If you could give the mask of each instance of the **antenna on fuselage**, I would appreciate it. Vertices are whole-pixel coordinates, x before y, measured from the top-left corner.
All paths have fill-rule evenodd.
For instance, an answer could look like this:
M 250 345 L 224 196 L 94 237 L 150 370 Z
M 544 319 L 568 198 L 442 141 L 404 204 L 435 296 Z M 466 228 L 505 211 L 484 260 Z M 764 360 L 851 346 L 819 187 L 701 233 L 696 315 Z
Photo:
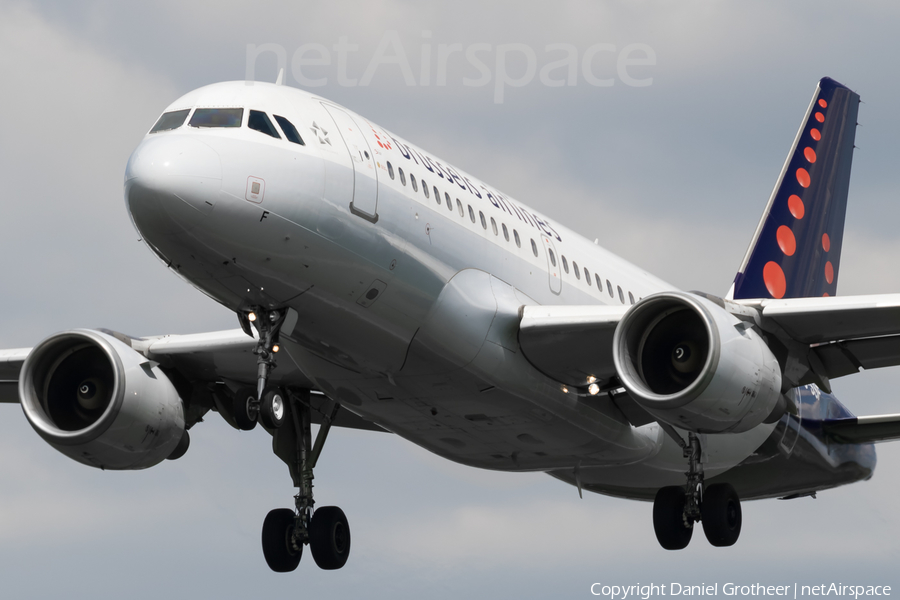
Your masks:
M 275 82 L 275 85 L 283 85 L 284 71 L 282 67 L 279 71 L 277 78 Z

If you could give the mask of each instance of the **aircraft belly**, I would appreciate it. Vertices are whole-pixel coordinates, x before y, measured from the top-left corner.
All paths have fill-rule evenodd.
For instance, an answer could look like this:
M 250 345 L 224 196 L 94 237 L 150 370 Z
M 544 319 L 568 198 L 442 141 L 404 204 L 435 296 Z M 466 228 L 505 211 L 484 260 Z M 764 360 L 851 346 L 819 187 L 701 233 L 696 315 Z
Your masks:
M 807 428 L 801 426 L 795 442 L 797 419 L 788 415 L 776 424 L 765 426 L 767 434 L 755 450 L 728 468 L 722 463 L 704 464 L 707 485 L 723 482 L 731 484 L 743 500 L 748 500 L 799 495 L 836 487 L 871 477 L 875 464 L 874 445 L 830 444 Z M 640 500 L 652 500 L 660 487 L 672 485 L 684 485 L 684 473 L 677 470 L 681 450 L 668 439 L 663 448 L 653 460 L 629 466 L 625 469 L 615 467 L 581 469 L 578 474 L 583 489 L 602 494 Z M 737 447 L 739 440 L 732 439 L 747 434 L 708 436 L 709 447 Z M 577 484 L 574 470 L 557 470 L 548 474 L 573 485 Z M 748 437 L 741 446 L 750 448 L 754 442 Z M 789 437 L 791 441 L 790 449 L 784 443 Z M 758 440 L 760 431 L 756 431 L 753 438 Z M 681 468 L 683 472 L 685 460 L 681 458 Z

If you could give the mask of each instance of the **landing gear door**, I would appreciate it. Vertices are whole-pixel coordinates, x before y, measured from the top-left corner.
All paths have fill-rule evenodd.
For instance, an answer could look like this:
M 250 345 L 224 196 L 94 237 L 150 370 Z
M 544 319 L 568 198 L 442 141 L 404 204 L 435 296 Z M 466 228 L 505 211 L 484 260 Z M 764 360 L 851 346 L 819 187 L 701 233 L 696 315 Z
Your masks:
M 561 294 L 561 276 L 559 262 L 559 258 L 556 253 L 554 245 L 548 236 L 542 235 L 541 237 L 547 257 L 548 263 L 549 283 L 551 291 L 555 294 Z
M 322 103 L 325 108 L 334 120 L 351 160 L 354 181 L 352 198 L 350 204 L 351 212 L 374 222 L 377 218 L 377 171 L 373 155 L 363 134 L 362 130 L 348 113 L 338 107 Z

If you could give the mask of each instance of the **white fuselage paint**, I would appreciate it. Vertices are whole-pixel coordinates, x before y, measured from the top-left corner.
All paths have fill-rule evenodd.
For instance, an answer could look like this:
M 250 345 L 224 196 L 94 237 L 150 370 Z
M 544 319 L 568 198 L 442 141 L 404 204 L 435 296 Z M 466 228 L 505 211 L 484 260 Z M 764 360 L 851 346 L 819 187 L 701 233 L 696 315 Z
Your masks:
M 680 448 L 654 424 L 635 428 L 603 397 L 579 397 L 537 371 L 523 357 L 515 338 L 521 304 L 622 304 L 673 287 L 496 190 L 346 109 L 300 90 L 269 84 L 234 82 L 203 87 L 175 101 L 166 111 L 204 107 L 243 107 L 244 126 L 231 129 L 182 127 L 148 135 L 131 157 L 126 174 L 126 197 L 133 220 L 148 244 L 175 272 L 233 311 L 257 305 L 293 309 L 297 321 L 282 337 L 287 354 L 317 386 L 352 411 L 450 460 L 489 469 L 546 471 L 570 482 L 577 478 L 591 490 L 640 497 L 664 485 L 683 485 L 686 463 Z M 709 477 L 723 472 L 749 457 L 772 433 L 776 425 L 762 425 L 746 433 L 706 436 L 704 469 Z M 289 119 L 303 135 L 304 147 L 246 128 L 250 108 Z

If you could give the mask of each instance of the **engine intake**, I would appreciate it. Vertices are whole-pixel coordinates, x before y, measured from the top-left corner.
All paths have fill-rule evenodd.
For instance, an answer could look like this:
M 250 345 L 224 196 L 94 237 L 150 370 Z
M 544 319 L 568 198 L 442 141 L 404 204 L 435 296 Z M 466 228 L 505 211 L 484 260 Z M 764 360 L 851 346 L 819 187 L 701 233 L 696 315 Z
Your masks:
M 111 335 L 94 330 L 72 330 L 52 335 L 34 348 L 23 365 L 20 377 L 19 394 L 26 418 L 41 437 L 60 452 L 84 464 L 105 469 L 138 469 L 150 467 L 185 450 L 188 442 L 182 402 L 171 382 L 159 368 L 154 366 L 143 356 Z
M 781 371 L 777 360 L 757 331 L 709 299 L 682 292 L 666 292 L 646 297 L 633 306 L 620 322 L 614 336 L 614 362 L 620 378 L 634 400 L 658 419 L 681 428 L 700 433 L 743 432 L 763 423 L 775 409 L 781 395 Z

